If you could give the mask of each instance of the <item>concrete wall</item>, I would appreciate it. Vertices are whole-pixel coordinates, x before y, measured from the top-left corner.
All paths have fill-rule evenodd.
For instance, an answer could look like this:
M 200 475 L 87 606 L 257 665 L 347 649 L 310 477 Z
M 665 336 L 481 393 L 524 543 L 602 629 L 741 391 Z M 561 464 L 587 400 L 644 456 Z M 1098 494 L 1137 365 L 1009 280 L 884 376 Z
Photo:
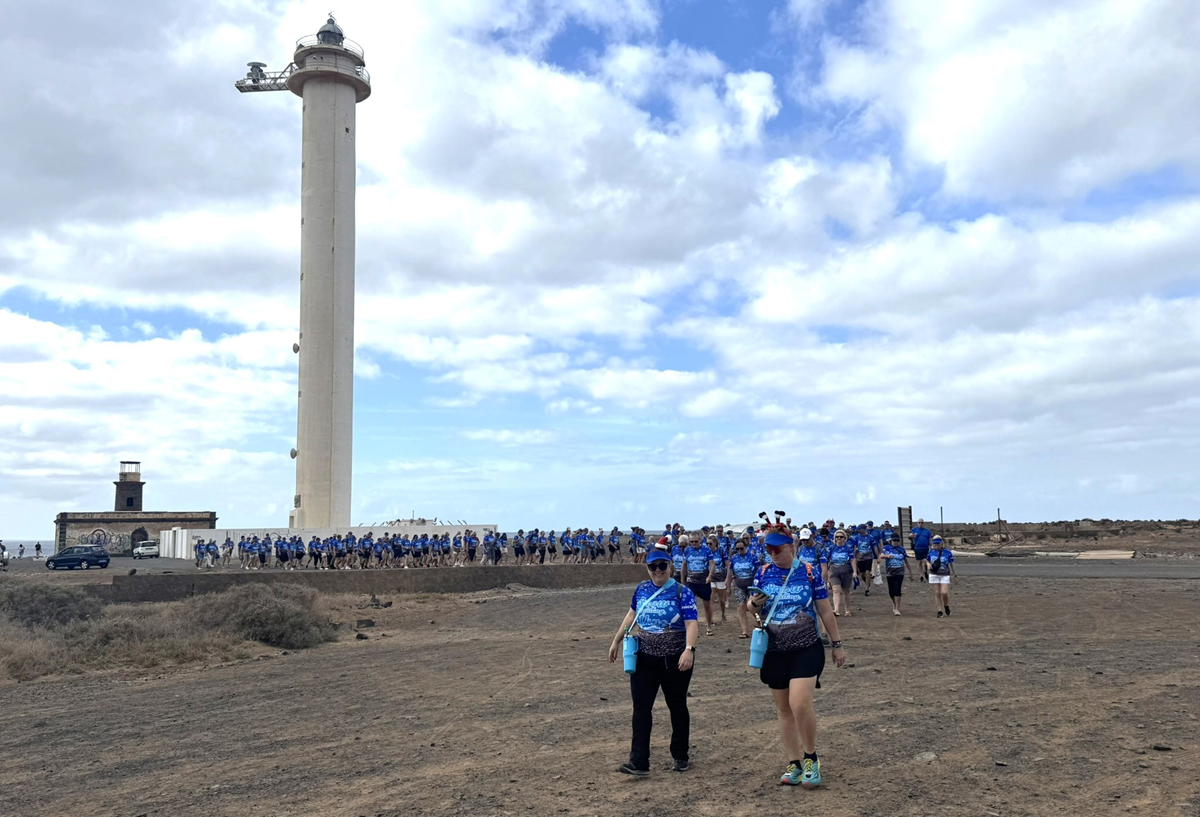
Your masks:
M 198 594 L 219 592 L 246 583 L 288 583 L 309 586 L 326 593 L 446 593 L 469 592 L 501 588 L 513 583 L 532 587 L 562 589 L 627 584 L 631 589 L 648 575 L 643 565 L 626 564 L 622 565 L 571 565 L 504 567 L 441 568 L 424 570 L 342 571 L 329 572 L 201 573 L 114 575 L 112 585 L 84 585 L 83 590 L 106 601 L 114 603 L 173 601 Z

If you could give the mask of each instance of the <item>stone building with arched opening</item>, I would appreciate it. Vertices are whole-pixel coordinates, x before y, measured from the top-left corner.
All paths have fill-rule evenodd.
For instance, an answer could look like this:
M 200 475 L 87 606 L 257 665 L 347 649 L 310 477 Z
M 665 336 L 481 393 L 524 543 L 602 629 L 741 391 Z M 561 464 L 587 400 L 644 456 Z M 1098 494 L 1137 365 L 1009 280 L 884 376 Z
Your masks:
M 141 479 L 140 462 L 122 461 L 115 491 L 114 510 L 110 512 L 70 512 L 58 514 L 55 519 L 55 552 L 74 545 L 89 544 L 104 546 L 112 555 L 130 554 L 136 544 L 151 539 L 158 539 L 160 531 L 178 527 L 188 529 L 215 529 L 218 517 L 215 512 L 148 512 L 143 509 L 143 488 L 145 484 Z

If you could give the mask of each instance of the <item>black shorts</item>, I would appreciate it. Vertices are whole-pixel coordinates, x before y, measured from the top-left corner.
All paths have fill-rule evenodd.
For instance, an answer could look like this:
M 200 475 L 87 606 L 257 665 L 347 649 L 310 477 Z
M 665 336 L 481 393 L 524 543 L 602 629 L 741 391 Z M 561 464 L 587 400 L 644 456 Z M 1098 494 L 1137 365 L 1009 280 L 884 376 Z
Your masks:
M 473 562 L 476 558 L 476 549 L 468 549 L 468 560 Z
M 617 553 L 618 549 L 617 545 L 609 544 L 607 547 L 609 554 L 613 554 Z
M 886 578 L 887 580 L 889 596 L 894 598 L 902 596 L 902 590 L 904 579 L 904 574 L 894 575 L 889 574 Z
M 914 549 L 914 553 L 915 557 L 923 566 L 927 564 L 927 558 L 929 553 L 928 549 L 922 550 Z
M 872 560 L 856 559 L 857 573 L 866 573 L 871 571 L 872 565 Z
M 514 546 L 514 555 L 519 556 L 525 556 L 525 548 L 522 546 Z
M 820 679 L 826 660 L 824 646 L 818 641 L 811 646 L 802 650 L 785 652 L 773 652 L 769 651 L 765 654 L 760 674 L 760 680 L 772 689 L 784 690 L 789 688 L 791 679 L 817 677 L 816 688 L 821 688 Z
M 706 583 L 696 583 L 688 582 L 687 586 L 699 600 L 711 600 L 711 586 Z

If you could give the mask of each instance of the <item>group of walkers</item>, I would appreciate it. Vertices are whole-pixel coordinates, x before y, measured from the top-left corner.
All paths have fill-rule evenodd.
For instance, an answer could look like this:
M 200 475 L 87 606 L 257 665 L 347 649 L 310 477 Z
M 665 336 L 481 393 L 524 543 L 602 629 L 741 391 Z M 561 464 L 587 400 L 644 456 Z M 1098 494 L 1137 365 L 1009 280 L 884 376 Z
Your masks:
M 899 615 L 904 580 L 928 582 L 935 588 L 936 618 L 950 616 L 949 581 L 955 573 L 953 552 L 920 519 L 908 534 L 917 569 L 891 524 L 836 525 L 834 521 L 798 526 L 778 510 L 774 520 L 763 512 L 761 525 L 734 532 L 721 525 L 691 535 L 671 525 L 644 557 L 649 578 L 638 585 L 609 649 L 610 662 L 624 654 L 633 700 L 632 739 L 629 759 L 618 771 L 635 776 L 648 776 L 653 704 L 661 688 L 670 714 L 672 733 L 670 749 L 676 772 L 689 770 L 690 719 L 687 702 L 703 609 L 705 633 L 713 635 L 714 599 L 724 623 L 730 589 L 741 629 L 740 639 L 750 639 L 750 662 L 771 694 L 788 763 L 778 783 L 815 789 L 823 782 L 816 744 L 817 724 L 813 697 L 826 663 L 826 642 L 835 665 L 841 668 L 846 658 L 838 621 L 851 616 L 849 596 L 862 586 L 866 595 L 886 582 L 894 616 Z
M 484 529 L 482 537 L 470 528 L 460 533 L 382 534 L 377 537 L 371 530 L 357 538 L 353 532 L 322 539 L 313 535 L 307 543 L 301 536 L 243 535 L 236 544 L 229 536 L 219 545 L 215 540 L 197 541 L 192 548 L 197 569 L 238 566 L 244 569 L 370 569 L 456 567 L 478 564 L 500 565 L 624 563 L 626 548 L 631 561 L 639 561 L 645 558 L 647 537 L 644 528 L 634 528 L 627 535 L 614 528 L 608 531 L 583 528 L 573 531 L 568 528 L 560 534 L 533 529 L 526 533 L 523 529 L 512 535 Z
M 247 569 L 362 569 L 456 567 L 477 564 L 512 565 L 623 563 L 627 560 L 639 562 L 645 559 L 648 538 L 645 530 L 636 526 L 626 535 L 615 527 L 610 530 L 581 528 L 561 532 L 523 529 L 512 535 L 484 529 L 482 536 L 470 529 L 454 534 L 383 534 L 377 537 L 370 531 L 357 538 L 353 532 L 321 539 L 315 536 L 306 543 L 301 536 L 243 535 L 236 544 L 229 536 L 219 545 L 215 540 L 197 541 L 193 547 L 195 565 L 200 569 L 237 566 Z

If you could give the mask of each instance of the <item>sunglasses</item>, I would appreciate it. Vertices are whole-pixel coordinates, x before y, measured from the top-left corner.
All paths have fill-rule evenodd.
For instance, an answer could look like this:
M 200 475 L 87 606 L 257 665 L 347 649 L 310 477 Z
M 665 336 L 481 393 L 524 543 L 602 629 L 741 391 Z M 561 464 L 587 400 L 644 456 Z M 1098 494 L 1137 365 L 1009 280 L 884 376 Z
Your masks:
M 648 569 L 652 572 L 658 572 L 667 570 L 670 566 L 669 563 L 659 561 L 661 562 L 652 563 L 647 565 Z

